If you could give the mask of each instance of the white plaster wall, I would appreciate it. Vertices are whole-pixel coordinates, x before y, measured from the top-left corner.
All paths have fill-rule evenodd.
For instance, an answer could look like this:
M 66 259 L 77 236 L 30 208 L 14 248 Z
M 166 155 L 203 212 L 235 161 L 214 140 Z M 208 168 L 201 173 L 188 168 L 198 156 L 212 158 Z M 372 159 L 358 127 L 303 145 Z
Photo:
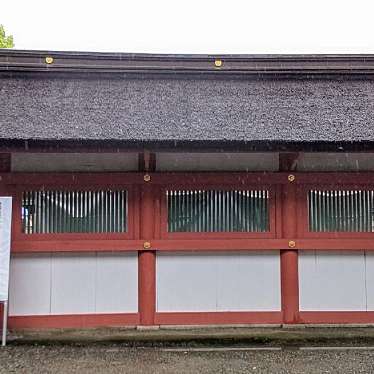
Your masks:
M 278 153 L 173 153 L 157 153 L 157 163 L 156 165 L 157 171 L 277 171 L 279 167 Z
M 296 171 L 323 171 L 321 172 L 330 171 L 374 171 L 374 154 L 366 153 L 301 153 L 298 158 L 297 163 Z
M 299 274 L 300 310 L 305 311 L 363 311 L 374 310 L 374 254 L 368 251 L 301 251 L 299 258 Z
M 157 281 L 157 312 L 186 312 L 190 311 L 199 312 L 240 311 L 277 311 L 281 309 L 280 292 L 280 257 L 278 251 L 266 252 L 208 253 L 204 254 L 188 252 L 184 253 L 158 253 L 156 265 Z
M 11 156 L 11 167 L 12 171 L 21 172 L 50 172 L 54 171 L 58 172 L 93 171 L 134 171 L 138 170 L 138 153 L 13 153 Z
M 366 275 L 367 303 L 367 310 L 374 311 L 374 252 L 368 250 L 365 254 Z
M 49 315 L 72 314 L 107 313 L 138 312 L 138 268 L 137 253 L 130 253 L 64 253 L 36 255 L 21 255 L 13 256 L 11 260 L 10 285 L 10 315 Z
M 35 314 L 46 315 L 50 314 L 51 308 L 51 258 L 50 254 L 43 254 L 41 255 L 11 257 L 10 270 L 9 299 L 9 315 L 22 315 Z

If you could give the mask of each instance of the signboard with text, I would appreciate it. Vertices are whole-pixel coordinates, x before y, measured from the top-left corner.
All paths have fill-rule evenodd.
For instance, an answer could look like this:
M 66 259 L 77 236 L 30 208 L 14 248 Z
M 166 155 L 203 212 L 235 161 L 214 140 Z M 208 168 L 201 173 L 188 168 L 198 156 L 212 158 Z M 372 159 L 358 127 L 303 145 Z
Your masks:
M 11 232 L 12 197 L 0 197 L 0 302 L 4 302 L 8 300 L 9 280 L 10 252 Z

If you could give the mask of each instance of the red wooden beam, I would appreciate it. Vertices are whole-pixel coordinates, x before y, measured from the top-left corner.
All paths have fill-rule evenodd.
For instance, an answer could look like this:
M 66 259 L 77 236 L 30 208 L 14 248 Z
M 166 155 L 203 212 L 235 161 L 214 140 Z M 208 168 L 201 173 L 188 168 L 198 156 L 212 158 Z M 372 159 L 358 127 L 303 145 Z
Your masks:
M 299 323 L 320 324 L 354 324 L 352 323 L 370 324 L 374 323 L 374 312 L 372 311 L 368 312 L 364 311 L 301 311 L 299 314 Z
M 2 183 L 8 185 L 16 185 L 20 189 L 24 186 L 39 186 L 70 187 L 74 188 L 78 187 L 88 189 L 95 189 L 107 186 L 124 186 L 143 183 L 143 173 L 130 172 L 126 173 L 121 172 L 115 173 L 64 173 L 28 173 L 19 172 L 15 173 L 1 173 L 0 176 Z
M 141 187 L 141 193 L 140 198 L 141 202 L 140 217 L 140 233 L 143 244 L 144 251 L 140 251 L 138 255 L 138 277 L 139 283 L 138 287 L 139 293 L 139 302 L 140 324 L 147 326 L 154 325 L 154 319 L 156 308 L 156 252 L 151 249 L 155 246 L 152 244 L 155 234 L 155 221 L 160 218 L 155 216 L 155 202 L 157 198 L 155 192 L 158 190 L 153 188 L 147 173 L 154 170 L 156 166 L 154 161 L 151 165 L 150 158 L 150 154 L 145 152 L 143 156 L 144 164 L 139 166 L 144 168 L 143 183 Z
M 0 331 L 2 331 L 3 327 L 3 311 L 4 307 L 3 303 L 0 303 Z
M 374 251 L 374 245 L 373 234 L 371 232 L 372 238 L 365 237 L 363 238 L 351 238 L 343 237 L 332 239 L 332 238 L 308 239 L 305 238 L 297 240 L 297 248 L 303 250 L 365 250 Z M 331 236 L 334 236 L 334 233 L 331 233 Z
M 157 184 L 166 185 L 170 188 L 185 188 L 189 186 L 193 188 L 212 186 L 219 187 L 225 186 L 227 188 L 242 188 L 250 186 L 266 185 L 270 187 L 276 184 L 288 184 L 288 173 L 258 172 L 177 172 L 164 173 L 151 173 L 151 184 Z
M 120 185 L 143 184 L 144 180 L 144 173 L 150 174 L 150 179 L 149 184 L 156 184 L 178 186 L 188 186 L 207 185 L 228 186 L 232 185 L 243 186 L 244 184 L 251 185 L 265 185 L 284 184 L 288 183 L 287 177 L 287 173 L 264 173 L 257 172 L 253 173 L 237 172 L 233 173 L 225 172 L 187 173 L 183 172 L 179 173 L 157 173 L 152 170 L 155 166 L 155 158 L 152 162 L 151 154 L 148 163 L 145 158 L 139 165 L 145 167 L 148 165 L 149 169 L 142 172 L 114 172 L 80 173 L 75 172 L 71 173 L 67 172 L 55 173 L 26 173 L 22 172 L 12 173 L 1 173 L 0 177 L 3 183 L 22 186 L 29 185 L 33 185 L 44 186 L 48 185 L 59 186 L 84 186 L 88 187 L 97 186 Z
M 0 196 L 9 196 L 9 193 L 8 195 L 6 187 L 2 182 L 0 178 L 0 180 Z M 3 303 L 0 302 L 0 329 L 2 332 L 3 325 L 2 327 L 3 321 L 3 310 L 4 308 Z
M 62 315 L 41 315 L 19 316 L 10 316 L 8 322 L 9 329 L 17 329 L 32 328 L 36 329 L 45 328 L 84 328 L 101 327 L 99 326 L 107 327 L 109 326 L 118 327 L 126 325 L 135 326 L 139 324 L 139 313 L 118 313 L 114 314 L 84 314 Z
M 235 172 L 231 173 L 225 172 L 187 173 L 183 172 L 177 173 L 156 173 L 151 170 L 151 158 L 149 162 L 150 168 L 149 173 L 151 177 L 149 184 L 158 184 L 176 187 L 207 185 L 226 186 L 261 185 L 265 186 L 284 185 L 288 184 L 290 173 L 294 176 L 293 184 L 323 186 L 332 187 L 330 186 L 348 185 L 352 187 L 362 188 L 365 184 L 368 189 L 374 184 L 374 172 L 360 173 L 353 172 L 349 173 L 323 173 L 267 172 L 247 172 Z M 143 184 L 144 172 L 92 173 L 28 173 L 18 172 L 16 173 L 0 173 L 2 183 L 22 186 L 29 185 L 35 185 L 44 186 L 48 185 L 67 186 L 74 186 L 76 185 L 89 187 L 95 186 Z
M 296 189 L 294 184 L 291 182 L 283 187 L 282 206 L 282 218 L 283 238 L 288 240 L 287 249 L 282 249 L 281 254 L 281 299 L 284 323 L 289 324 L 298 322 L 299 302 L 299 290 L 298 267 L 298 251 L 294 248 L 297 243 L 296 237 L 297 233 L 297 212 Z
M 282 324 L 282 312 L 273 311 L 267 312 L 263 312 L 258 312 L 168 312 L 156 313 L 155 318 L 155 323 L 158 325 L 198 325 L 221 324 Z
M 356 185 L 356 188 L 372 188 L 374 181 L 374 172 L 327 172 L 323 173 L 319 172 L 313 173 L 309 172 L 307 173 L 291 173 L 295 175 L 294 183 L 299 184 L 314 185 L 308 188 L 335 188 L 341 186 L 349 186 L 349 188 L 354 188 Z
M 11 246 L 12 253 L 22 253 L 65 252 L 109 252 L 138 251 L 143 249 L 143 240 L 113 240 L 109 239 L 103 240 L 69 240 L 65 239 L 55 240 L 45 240 L 41 241 L 35 240 L 26 240 L 13 240 Z
M 184 239 L 180 240 L 176 239 L 163 239 L 159 240 L 157 239 L 153 241 L 153 246 L 159 251 L 232 251 L 236 251 L 241 250 L 245 251 L 250 250 L 279 250 L 288 246 L 288 240 L 282 239 L 235 239 L 231 238 L 227 239 L 210 239 L 202 237 L 201 238 L 189 239 Z
M 189 240 L 157 239 L 152 240 L 151 244 L 154 251 L 194 251 L 198 252 L 211 251 L 260 251 L 275 250 L 290 251 L 284 249 L 288 247 L 289 240 L 284 238 L 282 239 L 193 239 Z M 36 241 L 30 240 L 12 241 L 12 253 L 74 252 L 119 252 L 144 251 L 144 239 L 138 239 L 134 240 L 50 240 Z M 374 239 L 308 239 L 298 238 L 295 242 L 295 247 L 292 251 L 301 250 L 334 251 L 334 250 L 351 251 L 374 251 Z

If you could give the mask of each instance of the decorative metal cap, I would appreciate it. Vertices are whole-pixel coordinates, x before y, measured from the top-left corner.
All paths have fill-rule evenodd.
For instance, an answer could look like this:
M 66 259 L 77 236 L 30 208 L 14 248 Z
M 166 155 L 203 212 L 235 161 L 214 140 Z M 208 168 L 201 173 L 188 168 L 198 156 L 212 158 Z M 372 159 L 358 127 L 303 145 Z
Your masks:
M 295 248 L 296 244 L 296 242 L 292 240 L 291 239 L 288 243 L 289 248 Z
M 291 174 L 289 175 L 288 176 L 288 180 L 289 182 L 293 182 L 295 179 L 295 175 Z
M 143 179 L 144 179 L 145 182 L 149 182 L 151 180 L 151 176 L 149 174 L 145 174 Z
M 216 59 L 214 62 L 215 67 L 222 67 L 223 63 L 223 61 L 219 59 Z
M 54 62 L 54 58 L 50 56 L 47 56 L 45 59 L 46 64 L 52 64 Z
M 143 248 L 146 249 L 152 248 L 151 247 L 151 243 L 149 242 L 144 242 L 143 244 Z

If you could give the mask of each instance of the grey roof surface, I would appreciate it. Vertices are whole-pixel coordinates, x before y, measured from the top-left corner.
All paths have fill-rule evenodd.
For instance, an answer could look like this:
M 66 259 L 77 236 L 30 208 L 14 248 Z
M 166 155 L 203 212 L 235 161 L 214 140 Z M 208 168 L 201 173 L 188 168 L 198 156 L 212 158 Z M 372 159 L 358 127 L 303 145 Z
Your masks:
M 102 75 L 86 77 L 20 76 L 0 77 L 0 140 L 10 139 L 31 140 L 110 140 L 150 142 L 163 141 L 199 141 L 214 142 L 239 141 L 243 142 L 264 141 L 295 142 L 351 142 L 374 141 L 374 80 L 337 77 L 288 78 L 206 77 L 197 75 L 168 77 L 133 76 L 125 75 L 114 77 Z

